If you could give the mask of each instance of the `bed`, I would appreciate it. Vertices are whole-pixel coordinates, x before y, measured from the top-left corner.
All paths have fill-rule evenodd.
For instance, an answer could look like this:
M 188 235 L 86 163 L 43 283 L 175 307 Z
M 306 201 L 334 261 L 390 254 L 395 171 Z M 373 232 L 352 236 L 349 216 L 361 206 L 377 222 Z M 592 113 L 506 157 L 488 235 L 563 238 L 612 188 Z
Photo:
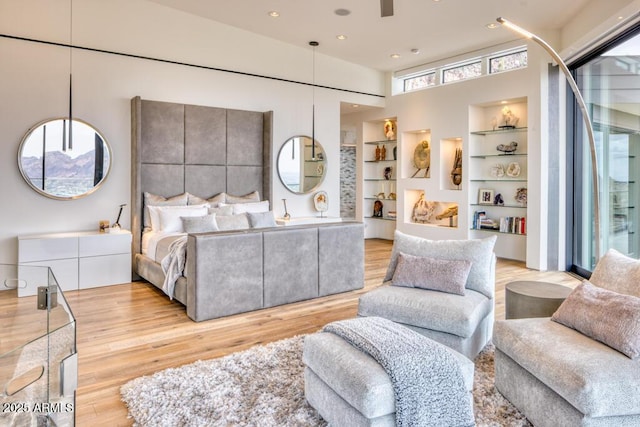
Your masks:
M 132 162 L 131 225 L 133 237 L 133 277 L 146 280 L 186 306 L 187 315 L 195 321 L 200 321 L 345 291 L 362 288 L 364 281 L 364 224 L 355 222 L 287 227 L 276 227 L 275 221 L 262 223 L 271 204 L 272 124 L 273 113 L 238 110 L 147 100 L 132 98 Z M 183 229 L 163 227 L 159 237 L 152 226 L 155 209 L 148 206 L 169 205 L 160 209 L 162 224 L 185 222 L 183 212 L 189 211 L 195 223 L 215 209 L 218 221 L 246 221 L 246 225 L 224 226 L 223 231 L 195 228 L 188 233 Z M 169 253 L 175 255 L 170 264 L 161 265 Z M 222 214 L 221 208 L 230 209 L 234 215 Z M 167 280 L 170 275 L 175 278 L 168 287 Z M 172 269 L 182 261 L 184 268 Z

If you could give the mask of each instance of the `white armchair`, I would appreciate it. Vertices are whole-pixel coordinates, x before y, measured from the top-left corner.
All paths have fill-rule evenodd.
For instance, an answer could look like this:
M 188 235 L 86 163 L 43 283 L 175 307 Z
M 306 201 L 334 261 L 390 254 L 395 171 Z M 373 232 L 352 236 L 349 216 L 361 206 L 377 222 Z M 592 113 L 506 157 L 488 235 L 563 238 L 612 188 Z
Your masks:
M 472 359 L 480 352 L 491 339 L 494 319 L 495 267 L 496 258 L 493 250 L 496 239 L 495 235 L 485 239 L 467 240 L 430 240 L 409 235 L 396 231 L 390 264 L 382 286 L 360 297 L 358 311 L 358 316 L 378 316 L 397 322 L 457 351 Z M 444 264 L 441 269 L 431 270 L 429 274 L 417 277 L 414 284 L 421 287 L 407 287 L 397 283 L 400 254 L 440 261 L 451 261 L 455 264 Z M 447 285 L 459 272 L 460 263 L 470 263 L 468 274 L 459 288 L 454 289 Z M 425 272 L 419 264 L 413 272 Z

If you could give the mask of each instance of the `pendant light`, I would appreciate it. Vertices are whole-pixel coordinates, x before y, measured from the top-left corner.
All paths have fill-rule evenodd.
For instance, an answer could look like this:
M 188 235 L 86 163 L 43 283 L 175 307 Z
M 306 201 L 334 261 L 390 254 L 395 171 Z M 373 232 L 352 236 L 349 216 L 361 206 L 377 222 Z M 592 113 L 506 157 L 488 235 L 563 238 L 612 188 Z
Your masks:
M 68 120 L 69 122 L 68 137 L 68 149 L 72 150 L 73 146 L 72 117 L 73 119 L 72 108 L 72 96 L 73 92 L 72 87 L 72 71 L 73 33 L 73 0 L 70 0 L 69 4 L 70 8 L 69 17 L 70 21 L 69 26 L 69 90 Z M 66 151 L 65 147 L 63 142 L 63 150 Z M 64 120 L 63 122 L 63 128 L 64 126 Z
M 313 47 L 312 77 L 312 136 L 311 134 L 312 139 L 311 150 L 312 148 L 311 154 L 312 160 L 316 160 L 315 149 L 315 59 L 316 47 L 319 46 L 319 42 L 315 41 L 310 41 L 309 45 Z

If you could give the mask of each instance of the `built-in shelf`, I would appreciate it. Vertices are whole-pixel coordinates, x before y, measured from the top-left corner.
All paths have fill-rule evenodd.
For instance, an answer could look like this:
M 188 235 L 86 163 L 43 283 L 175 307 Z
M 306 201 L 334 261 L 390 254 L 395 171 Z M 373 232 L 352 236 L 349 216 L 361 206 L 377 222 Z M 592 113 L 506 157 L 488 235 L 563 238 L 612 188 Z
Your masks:
M 372 141 L 368 141 L 364 142 L 364 144 L 369 145 L 388 144 L 396 144 L 397 142 L 397 140 L 393 139 L 395 140 L 388 140 Z
M 471 229 L 471 230 L 476 231 L 480 231 L 492 233 L 497 233 L 499 234 L 506 235 L 521 236 L 526 237 L 526 234 L 513 233 L 507 232 L 502 232 L 498 230 L 483 228 L 478 229 L 472 228 Z
M 482 158 L 480 159 L 488 158 L 497 157 L 501 158 L 519 156 L 527 156 L 527 153 L 511 153 L 509 154 L 499 154 L 473 155 L 469 157 L 472 158 Z
M 396 221 L 396 218 L 382 217 L 365 216 L 364 218 L 371 219 L 379 220 L 390 221 Z
M 528 207 L 525 205 L 502 205 L 488 204 L 484 204 L 472 203 L 471 206 L 498 208 L 516 208 L 525 209 Z
M 503 100 L 479 105 L 470 106 L 470 125 L 468 155 L 469 217 L 471 236 L 481 237 L 475 232 L 481 232 L 497 234 L 498 238 L 494 249 L 498 257 L 527 261 L 526 251 L 527 221 L 528 207 L 518 202 L 517 196 L 520 189 L 528 187 L 528 157 L 529 147 L 527 121 L 527 98 L 517 98 L 503 102 Z M 485 218 L 496 224 L 497 228 L 481 228 L 478 215 L 481 211 L 485 214 Z M 492 203 L 499 194 L 505 204 L 481 203 L 480 196 L 490 193 Z M 513 152 L 505 152 L 497 148 L 517 144 Z M 510 127 L 505 123 L 520 123 L 522 127 Z M 522 233 L 514 233 L 517 227 L 521 227 Z M 524 218 L 525 224 L 515 221 Z M 508 238 L 508 235 L 524 237 Z M 505 124 L 502 128 L 498 124 Z
M 396 226 L 396 220 L 395 215 L 397 204 L 395 199 L 388 196 L 396 193 L 397 180 L 400 176 L 397 166 L 398 139 L 396 132 L 396 118 L 385 118 L 381 119 L 363 122 L 362 134 L 364 147 L 362 163 L 362 181 L 363 185 L 361 198 L 363 217 L 365 224 L 365 238 L 379 238 L 392 240 Z
M 475 179 L 469 180 L 472 182 L 527 182 L 527 180 L 525 179 L 519 179 L 504 178 L 500 179 Z
M 487 135 L 504 133 L 515 132 L 525 132 L 527 129 L 527 127 L 522 127 L 518 128 L 499 128 L 492 130 L 485 130 L 475 131 L 471 132 L 471 134 L 476 135 Z

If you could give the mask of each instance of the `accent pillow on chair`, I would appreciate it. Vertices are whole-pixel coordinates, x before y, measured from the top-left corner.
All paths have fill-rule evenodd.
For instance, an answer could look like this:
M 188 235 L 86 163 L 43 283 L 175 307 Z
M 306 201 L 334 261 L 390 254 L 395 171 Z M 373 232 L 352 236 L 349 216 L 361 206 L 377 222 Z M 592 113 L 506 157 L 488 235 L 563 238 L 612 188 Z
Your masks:
M 640 298 L 630 295 L 622 294 L 592 285 L 589 281 L 585 281 L 574 289 L 553 315 L 550 320 L 560 323 L 621 352 L 630 358 L 635 359 L 640 356 Z
M 594 285 L 616 292 L 640 297 L 640 260 L 633 259 L 613 249 L 609 249 L 605 255 L 599 260 L 589 280 Z
M 398 257 L 395 271 L 392 278 L 392 285 L 406 287 L 427 289 L 451 293 L 461 295 L 465 295 L 465 287 L 472 263 L 465 260 L 444 260 L 428 257 L 421 257 L 400 253 Z

